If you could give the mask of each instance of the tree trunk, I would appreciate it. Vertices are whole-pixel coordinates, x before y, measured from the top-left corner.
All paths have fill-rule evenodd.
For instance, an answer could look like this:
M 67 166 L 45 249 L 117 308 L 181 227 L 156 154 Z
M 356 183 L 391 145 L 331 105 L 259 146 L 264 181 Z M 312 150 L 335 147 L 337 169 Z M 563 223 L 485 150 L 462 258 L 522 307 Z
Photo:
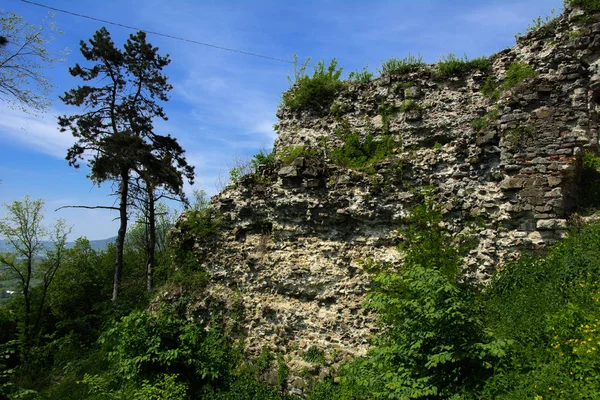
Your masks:
M 148 254 L 146 270 L 147 278 L 147 291 L 151 291 L 153 287 L 153 274 L 155 259 L 156 237 L 155 202 L 154 193 L 154 189 L 151 184 L 147 184 L 148 198 L 148 223 L 149 231 Z
M 119 203 L 120 221 L 120 225 L 116 242 L 116 250 L 115 269 L 112 299 L 113 302 L 117 300 L 122 278 L 123 266 L 123 260 L 124 244 L 127 227 L 127 206 L 129 182 L 129 169 L 123 169 L 121 173 L 120 204 Z
M 25 279 L 25 284 L 23 288 L 23 294 L 25 306 L 24 324 L 23 335 L 24 347 L 28 353 L 30 347 L 31 341 L 30 329 L 31 321 L 31 304 L 30 285 L 32 273 L 33 265 L 33 255 L 30 251 L 27 258 L 27 273 Z

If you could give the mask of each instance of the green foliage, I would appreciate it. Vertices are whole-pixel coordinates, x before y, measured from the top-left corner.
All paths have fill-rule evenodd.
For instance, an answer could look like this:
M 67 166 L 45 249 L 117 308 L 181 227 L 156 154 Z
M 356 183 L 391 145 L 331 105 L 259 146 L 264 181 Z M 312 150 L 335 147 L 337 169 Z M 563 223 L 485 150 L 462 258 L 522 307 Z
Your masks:
M 498 107 L 494 107 L 491 111 L 487 113 L 481 118 L 477 118 L 471 121 L 471 127 L 476 131 L 480 131 L 486 128 L 497 120 L 499 111 Z
M 317 149 L 307 147 L 307 146 L 300 145 L 298 146 L 287 146 L 279 150 L 276 157 L 280 160 L 283 165 L 288 165 L 298 158 L 302 157 L 309 158 L 319 157 L 320 151 Z
M 348 103 L 344 103 L 337 100 L 335 100 L 331 106 L 330 108 L 330 112 L 334 117 L 337 121 L 341 120 L 342 115 L 346 113 L 350 108 L 351 107 Z
M 199 239 L 205 239 L 211 237 L 215 237 L 218 235 L 221 224 L 221 214 L 211 206 L 198 210 L 190 210 L 187 214 L 186 226 L 192 236 Z
M 319 61 L 312 76 L 300 74 L 292 88 L 283 94 L 283 103 L 293 111 L 306 109 L 321 113 L 328 111 L 339 90 L 344 85 L 340 77 L 342 72 L 342 68 L 337 69 L 337 60 L 333 59 L 326 68 L 324 61 Z
M 527 31 L 532 32 L 542 29 L 546 32 L 550 32 L 556 24 L 556 18 L 554 9 L 551 10 L 551 15 L 543 17 L 539 16 L 531 22 L 528 26 Z
M 578 199 L 578 203 L 579 211 L 585 213 L 591 213 L 600 209 L 600 158 L 592 151 L 586 150 L 582 158 L 581 182 L 579 186 Z
M 485 83 L 481 86 L 481 91 L 484 96 L 489 98 L 493 100 L 497 100 L 500 96 L 501 92 L 498 89 L 498 84 L 494 78 L 492 77 L 494 76 L 488 76 L 486 79 Z
M 276 157 L 274 152 L 267 153 L 263 150 L 261 150 L 251 158 L 251 162 L 252 166 L 256 172 L 262 167 L 268 167 L 266 168 L 274 167 L 276 163 Z
M 491 66 L 490 60 L 486 57 L 481 57 L 470 60 L 465 54 L 463 58 L 458 57 L 454 54 L 449 52 L 449 54 L 441 57 L 437 64 L 441 77 L 448 77 L 461 74 L 471 70 L 476 69 L 483 71 L 487 71 Z
M 368 66 L 366 66 L 361 70 L 359 70 L 351 72 L 350 73 L 348 77 L 348 81 L 352 82 L 361 83 L 369 83 L 373 78 L 374 74 L 368 71 Z
M 144 398 L 143 394 L 156 396 L 160 393 L 169 389 L 181 393 L 188 392 L 186 397 L 170 397 L 174 399 L 186 399 L 189 394 L 200 390 L 204 385 L 217 383 L 225 380 L 230 371 L 233 358 L 230 346 L 218 327 L 205 328 L 185 318 L 185 304 L 176 304 L 170 305 L 162 304 L 159 310 L 152 314 L 145 312 L 133 312 L 103 334 L 99 340 L 106 350 L 109 369 L 103 374 L 86 376 L 84 382 L 90 386 L 90 391 L 98 395 L 107 395 L 113 393 L 118 398 Z
M 292 76 L 287 77 L 290 87 L 291 87 L 298 83 L 306 77 L 306 70 L 311 58 L 309 57 L 301 64 L 299 64 L 298 57 L 295 52 L 292 56 L 293 62 L 292 60 L 293 67 Z
M 564 0 L 564 3 L 566 7 L 578 7 L 582 8 L 586 11 L 591 13 L 592 12 L 596 12 L 600 11 L 600 0 Z
M 324 351 L 317 346 L 313 345 L 312 346 L 308 348 L 306 352 L 302 355 L 302 358 L 306 361 L 311 363 L 322 364 L 325 362 L 325 356 Z
M 575 226 L 566 239 L 552 248 L 550 254 L 546 258 L 523 257 L 516 263 L 507 265 L 494 279 L 487 291 L 488 324 L 498 337 L 512 339 L 512 344 L 507 361 L 486 384 L 483 398 L 510 399 L 532 398 L 559 399 L 567 398 L 580 399 L 595 398 L 600 391 L 598 345 L 600 305 L 598 282 L 600 275 L 600 224 L 596 222 L 584 227 Z
M 491 76 L 489 76 L 484 84 L 481 88 L 481 92 L 485 96 L 494 100 L 498 99 L 503 91 L 516 87 L 526 79 L 534 77 L 538 75 L 538 73 L 525 63 L 516 62 L 518 63 L 512 63 L 507 70 L 503 81 L 498 82 Z
M 474 130 L 479 131 L 487 127 L 488 125 L 488 121 L 484 118 L 476 118 L 471 122 L 471 126 Z
M 278 367 L 277 372 L 277 380 L 279 388 L 282 392 L 286 390 L 287 386 L 287 382 L 290 372 L 289 366 L 285 362 L 283 355 L 279 354 L 277 356 L 277 363 Z
M 400 105 L 399 109 L 404 112 L 412 110 L 422 109 L 424 107 L 419 103 L 414 100 L 410 99 L 405 101 Z
M 396 107 L 394 104 L 387 104 L 383 101 L 378 108 L 378 112 L 382 119 L 382 133 L 385 135 L 389 134 L 390 130 L 390 118 L 396 114 L 401 108 Z
M 240 182 L 243 177 L 252 176 L 252 182 L 256 184 L 267 184 L 271 182 L 273 170 L 276 164 L 275 152 L 270 152 L 268 153 L 262 149 L 250 159 L 240 158 L 236 158 L 234 161 L 234 165 L 229 172 L 229 181 L 236 185 Z
M 373 165 L 378 161 L 382 160 L 391 156 L 397 146 L 392 136 L 388 135 L 382 135 L 377 141 L 371 133 L 367 133 L 363 138 L 358 132 L 352 132 L 347 124 L 346 124 L 336 130 L 336 134 L 343 139 L 343 146 L 332 149 L 330 157 L 334 164 L 347 168 L 365 170 L 368 172 L 374 172 Z
M 359 358 L 343 367 L 341 381 L 341 392 L 353 394 L 340 398 L 425 399 L 440 399 L 475 392 L 493 372 L 493 367 L 504 355 L 505 341 L 494 340 L 485 330 L 480 297 L 475 288 L 459 281 L 461 254 L 464 250 L 464 240 L 450 235 L 444 227 L 439 206 L 429 197 L 413 210 L 401 232 L 404 239 L 401 249 L 405 252 L 404 266 L 398 270 L 388 265 L 378 266 L 368 265 L 368 270 L 374 274 L 373 285 L 369 295 L 368 307 L 376 310 L 383 331 L 366 357 Z
M 399 59 L 397 58 L 391 58 L 383 62 L 381 67 L 378 71 L 382 74 L 391 73 L 395 73 L 400 74 L 412 71 L 416 68 L 420 66 L 424 65 L 423 58 L 419 53 L 415 56 L 410 54 L 407 57 Z
M 525 139 L 532 136 L 535 132 L 534 128 L 528 125 L 521 124 L 516 127 L 512 129 L 508 130 L 503 134 L 508 143 L 510 147 L 515 147 L 523 143 Z
M 50 45 L 54 40 L 56 35 L 62 35 L 61 31 L 57 28 L 54 22 L 45 21 L 44 25 L 38 26 L 29 24 L 20 16 L 14 13 L 6 13 L 3 9 L 0 13 L 0 31 L 4 42 L 0 47 L 0 93 L 0 97 L 11 105 L 16 106 L 25 111 L 31 110 L 35 112 L 45 110 L 51 103 L 50 96 L 53 86 L 50 79 L 43 72 L 47 68 L 60 61 L 67 55 L 68 51 L 55 52 Z
M 538 75 L 538 73 L 525 63 L 512 63 L 506 72 L 505 78 L 501 86 L 501 89 L 504 90 L 510 89 L 516 86 L 522 82 L 526 79 L 534 77 Z

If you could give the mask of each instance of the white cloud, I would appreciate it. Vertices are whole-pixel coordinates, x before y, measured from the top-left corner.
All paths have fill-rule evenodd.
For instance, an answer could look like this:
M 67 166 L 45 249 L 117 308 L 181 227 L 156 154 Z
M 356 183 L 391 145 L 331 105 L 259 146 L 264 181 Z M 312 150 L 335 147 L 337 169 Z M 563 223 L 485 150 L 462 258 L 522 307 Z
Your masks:
M 5 103 L 0 106 L 0 112 L 3 116 L 0 120 L 0 137 L 6 140 L 17 144 L 28 149 L 32 149 L 39 152 L 58 158 L 64 158 L 68 149 L 75 141 L 73 137 L 67 132 L 61 133 L 52 110 L 44 116 L 35 116 L 10 108 Z

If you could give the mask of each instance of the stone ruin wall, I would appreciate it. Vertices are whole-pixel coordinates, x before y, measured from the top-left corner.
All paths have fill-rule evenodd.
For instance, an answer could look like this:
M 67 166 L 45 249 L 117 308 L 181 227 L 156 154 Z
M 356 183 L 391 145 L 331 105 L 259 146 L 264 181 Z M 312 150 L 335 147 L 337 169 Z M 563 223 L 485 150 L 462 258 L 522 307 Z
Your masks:
M 480 91 L 488 75 L 478 71 L 449 79 L 436 78 L 436 67 L 429 65 L 404 75 L 385 75 L 367 84 L 353 84 L 340 92 L 332 112 L 322 115 L 279 109 L 279 136 L 275 144 L 276 153 L 287 147 L 300 145 L 318 150 L 323 157 L 304 157 L 271 171 L 272 183 L 258 184 L 249 176 L 214 197 L 211 204 L 224 215 L 220 238 L 192 244 L 202 266 L 212 273 L 210 294 L 230 305 L 234 300 L 243 307 L 241 321 L 249 354 L 259 354 L 263 346 L 291 356 L 291 387 L 300 392 L 304 383 L 298 372 L 305 369 L 324 376 L 347 355 L 363 355 L 376 328 L 373 316 L 362 307 L 370 280 L 362 268 L 361 260 L 388 261 L 401 266 L 397 229 L 415 200 L 415 188 L 431 185 L 445 210 L 445 219 L 457 234 L 471 221 L 480 242 L 468 257 L 465 272 L 480 280 L 486 280 L 502 262 L 513 259 L 522 249 L 539 250 L 564 236 L 570 214 L 576 210 L 583 151 L 598 149 L 598 105 L 600 98 L 600 17 L 584 25 L 574 22 L 581 11 L 570 10 L 559 18 L 554 31 L 539 30 L 520 39 L 516 45 L 493 56 L 492 76 L 502 79 L 511 62 L 527 62 L 539 75 L 503 92 L 497 102 L 484 97 Z M 362 135 L 369 131 L 376 136 L 389 132 L 400 144 L 394 156 L 378 163 L 374 174 L 333 166 L 327 150 L 342 143 L 335 130 L 343 124 Z M 300 357 L 313 345 L 325 351 L 326 367 L 316 367 Z M 401 105 L 409 99 L 421 107 L 382 117 L 380 105 Z M 484 129 L 477 131 L 470 123 L 496 109 L 497 117 Z

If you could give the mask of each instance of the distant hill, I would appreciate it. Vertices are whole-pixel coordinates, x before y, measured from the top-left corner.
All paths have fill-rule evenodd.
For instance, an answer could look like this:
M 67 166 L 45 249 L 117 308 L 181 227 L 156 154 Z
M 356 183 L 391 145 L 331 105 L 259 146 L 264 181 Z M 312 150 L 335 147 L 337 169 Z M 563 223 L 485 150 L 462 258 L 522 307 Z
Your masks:
M 114 243 L 116 239 L 116 236 L 110 238 L 98 240 L 91 240 L 90 243 L 91 247 L 95 250 L 104 250 L 109 243 Z M 0 240 L 0 252 L 4 252 L 11 251 L 11 245 L 8 241 L 4 240 Z M 71 248 L 74 246 L 75 242 L 67 242 L 67 248 Z M 51 242 L 44 242 L 44 244 L 48 249 L 52 246 Z

